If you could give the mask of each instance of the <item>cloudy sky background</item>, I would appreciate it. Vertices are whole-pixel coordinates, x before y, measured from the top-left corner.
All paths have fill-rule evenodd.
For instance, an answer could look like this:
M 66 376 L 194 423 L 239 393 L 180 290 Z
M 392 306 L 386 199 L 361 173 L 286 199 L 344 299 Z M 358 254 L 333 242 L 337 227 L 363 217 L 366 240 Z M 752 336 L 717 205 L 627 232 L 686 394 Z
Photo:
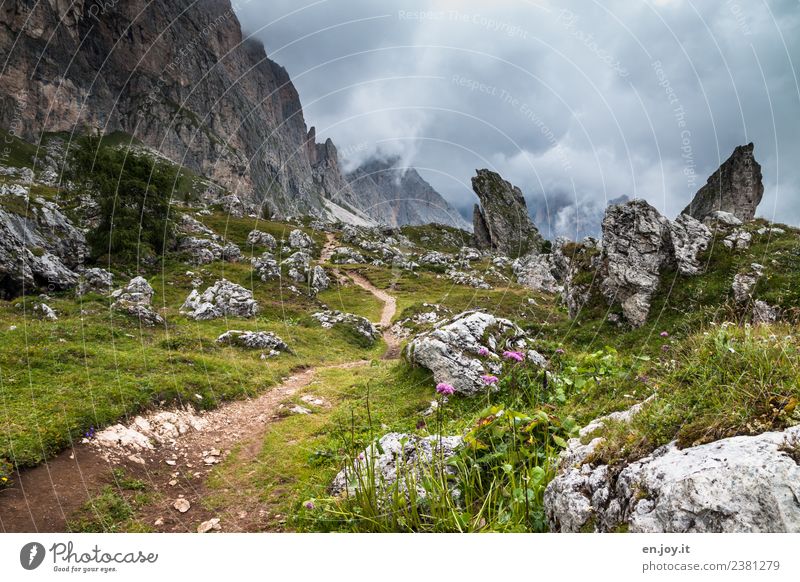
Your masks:
M 240 0 L 237 10 L 245 32 L 263 41 L 270 57 L 287 68 L 300 92 L 307 120 L 321 138 L 331 137 L 350 166 L 378 151 L 401 156 L 468 217 L 475 199 L 468 182 L 477 167 L 490 167 L 523 189 L 534 213 L 549 214 L 545 235 L 582 236 L 608 201 L 622 195 L 645 198 L 671 218 L 679 212 L 736 145 L 754 141 L 756 158 L 762 165 L 766 191 L 758 215 L 800 225 L 800 92 L 797 68 L 800 58 L 800 3 L 796 0 L 723 0 L 716 2 L 682 0 L 618 1 L 554 0 L 481 2 L 473 0 Z

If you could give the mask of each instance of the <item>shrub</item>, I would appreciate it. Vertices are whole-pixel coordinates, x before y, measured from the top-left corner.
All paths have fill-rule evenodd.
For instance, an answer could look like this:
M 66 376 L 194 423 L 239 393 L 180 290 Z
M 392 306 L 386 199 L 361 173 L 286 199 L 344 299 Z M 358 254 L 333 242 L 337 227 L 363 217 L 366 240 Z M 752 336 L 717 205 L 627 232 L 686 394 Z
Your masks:
M 77 147 L 73 150 L 70 162 L 70 178 L 76 186 L 94 192 L 100 208 L 100 218 L 98 226 L 90 231 L 87 238 L 90 244 L 93 258 L 109 255 L 125 262 L 142 259 L 152 255 L 161 256 L 174 237 L 173 228 L 168 218 L 170 198 L 180 179 L 177 168 L 150 155 L 128 149 L 103 146 L 99 137 L 88 135 L 80 140 Z

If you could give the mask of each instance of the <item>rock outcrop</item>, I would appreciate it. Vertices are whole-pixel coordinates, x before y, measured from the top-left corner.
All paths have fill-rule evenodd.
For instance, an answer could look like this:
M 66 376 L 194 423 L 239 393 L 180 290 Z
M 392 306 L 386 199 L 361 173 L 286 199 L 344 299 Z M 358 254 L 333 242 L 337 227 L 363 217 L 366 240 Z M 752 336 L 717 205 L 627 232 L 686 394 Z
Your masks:
M 661 269 L 674 260 L 674 255 L 669 221 L 644 200 L 635 200 L 625 204 L 612 206 L 607 209 L 603 224 L 603 254 L 607 267 L 607 272 L 602 284 L 602 293 L 610 303 L 620 303 L 625 317 L 632 326 L 642 326 L 649 312 L 651 297 L 659 286 Z
M 42 199 L 30 200 L 26 187 L 0 194 L 0 298 L 11 298 L 38 290 L 64 290 L 74 287 L 78 282 L 78 276 L 73 270 L 83 263 L 88 251 L 84 235 L 66 217 L 55 204 Z
M 455 388 L 456 393 L 468 396 L 486 393 L 487 385 L 480 376 L 489 374 L 498 375 L 503 371 L 504 361 L 502 354 L 506 351 L 512 351 L 538 365 L 546 365 L 546 360 L 539 353 L 528 349 L 528 342 L 523 330 L 510 321 L 481 311 L 468 311 L 455 316 L 439 325 L 435 329 L 415 336 L 405 348 L 404 357 L 412 364 L 424 367 L 431 371 L 437 383 L 448 383 Z
M 116 300 L 110 305 L 113 310 L 138 318 L 141 325 L 152 327 L 164 324 L 164 319 L 156 312 L 151 307 L 154 291 L 148 282 L 141 275 L 131 279 L 126 286 L 113 292 L 110 296 Z
M 472 180 L 472 187 L 480 201 L 480 206 L 475 206 L 473 218 L 473 231 L 477 249 L 492 250 L 507 256 L 514 258 L 541 251 L 544 241 L 529 215 L 524 196 L 519 188 L 506 181 L 497 173 L 484 169 L 477 171 L 477 175 Z
M 732 154 L 708 180 L 706 184 L 696 194 L 692 202 L 682 211 L 701 221 L 715 211 L 729 212 L 745 223 L 753 220 L 758 205 L 761 201 L 764 191 L 761 169 L 753 154 L 754 146 L 752 142 L 747 145 L 736 147 Z
M 598 264 L 602 292 L 609 304 L 620 303 L 625 320 L 635 327 L 643 325 L 649 313 L 651 300 L 659 285 L 662 270 L 673 267 L 685 275 L 697 275 L 702 269 L 699 259 L 702 252 L 707 249 L 712 237 L 711 231 L 707 226 L 690 216 L 682 214 L 674 221 L 670 221 L 644 200 L 634 200 L 623 204 L 611 206 L 607 209 L 603 224 L 602 260 Z
M 323 328 L 341 328 L 346 329 L 356 334 L 364 339 L 370 345 L 375 343 L 381 335 L 376 326 L 367 319 L 357 315 L 334 310 L 327 310 L 315 313 L 311 316 L 318 321 Z
M 551 253 L 546 254 L 528 255 L 515 260 L 512 264 L 512 269 L 518 283 L 533 290 L 551 293 L 559 293 L 563 291 L 563 272 L 556 256 Z
M 217 343 L 225 345 L 240 347 L 250 349 L 254 349 L 289 352 L 289 346 L 282 339 L 272 332 L 253 331 L 229 330 L 218 337 Z
M 456 210 L 428 183 L 424 180 L 414 168 L 403 168 L 399 158 L 372 158 L 345 176 L 356 198 L 342 201 L 360 209 L 377 222 L 388 226 L 419 225 L 435 223 L 456 227 L 467 230 L 469 226 Z
M 557 475 L 546 489 L 544 503 L 552 531 L 566 532 L 626 530 L 641 533 L 737 532 L 800 532 L 800 463 L 800 427 L 753 436 L 739 436 L 680 450 L 674 442 L 664 446 L 651 454 L 620 469 L 591 463 L 590 455 L 602 441 L 602 437 L 590 438 L 611 416 L 594 422 L 581 431 L 582 442 L 581 438 L 571 439 L 560 457 Z M 638 408 L 614 415 L 616 422 L 630 421 Z
M 425 497 L 427 493 L 422 483 L 433 470 L 444 470 L 453 475 L 455 468 L 447 465 L 447 461 L 454 457 L 462 443 L 462 437 L 432 435 L 425 437 L 399 433 L 388 433 L 367 448 L 353 460 L 352 465 L 345 468 L 336 475 L 329 490 L 334 496 L 353 495 L 374 476 L 376 492 L 381 495 L 390 494 L 396 489 L 402 493 L 407 492 L 409 485 L 413 485 L 418 497 Z
M 181 307 L 181 313 L 186 314 L 189 318 L 197 320 L 208 320 L 226 317 L 236 317 L 249 318 L 255 316 L 259 311 L 259 306 L 250 290 L 222 278 L 201 294 L 197 290 L 193 290 Z
M 113 288 L 113 274 L 106 270 L 101 268 L 91 268 L 85 270 L 81 275 L 80 282 L 76 293 L 80 296 L 90 292 L 97 293 L 107 293 Z

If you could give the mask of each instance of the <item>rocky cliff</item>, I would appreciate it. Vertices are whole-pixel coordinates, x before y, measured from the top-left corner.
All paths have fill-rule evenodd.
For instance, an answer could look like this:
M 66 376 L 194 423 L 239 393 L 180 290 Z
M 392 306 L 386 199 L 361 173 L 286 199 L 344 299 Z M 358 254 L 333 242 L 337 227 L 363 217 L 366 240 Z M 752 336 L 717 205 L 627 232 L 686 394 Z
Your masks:
M 133 0 L 101 3 L 84 0 L 40 2 L 29 0 L 4 3 L 0 9 L 0 50 L 8 59 L 0 85 L 0 127 L 14 127 L 18 135 L 32 141 L 44 132 L 82 132 L 86 126 L 102 127 L 106 133 L 122 130 L 170 158 L 223 185 L 251 205 L 266 204 L 269 211 L 279 215 L 323 212 L 323 197 L 334 194 L 341 184 L 335 150 L 330 143 L 318 145 L 307 129 L 299 97 L 285 69 L 269 59 L 260 43 L 243 39 L 240 25 L 228 0 Z
M 422 178 L 414 168 L 402 168 L 398 158 L 372 158 L 346 176 L 352 190 L 352 198 L 342 201 L 362 210 L 369 216 L 380 223 L 392 226 L 417 225 L 436 223 L 457 227 L 467 230 L 469 226 L 456 210 L 452 208 L 432 186 Z
M 754 158 L 754 144 L 750 143 L 744 146 L 737 146 L 732 154 L 708 180 L 706 185 L 698 191 L 691 203 L 683 210 L 683 214 L 689 214 L 700 221 L 716 211 L 729 212 L 744 222 L 752 220 L 764 193 L 764 189 L 760 164 Z
M 472 180 L 473 189 L 480 201 L 480 205 L 475 206 L 473 216 L 473 228 L 476 247 L 482 249 L 493 250 L 512 257 L 518 257 L 531 253 L 537 253 L 541 251 L 544 240 L 530 218 L 525 200 L 520 189 L 505 180 L 497 173 L 484 169 L 477 171 L 477 175 Z

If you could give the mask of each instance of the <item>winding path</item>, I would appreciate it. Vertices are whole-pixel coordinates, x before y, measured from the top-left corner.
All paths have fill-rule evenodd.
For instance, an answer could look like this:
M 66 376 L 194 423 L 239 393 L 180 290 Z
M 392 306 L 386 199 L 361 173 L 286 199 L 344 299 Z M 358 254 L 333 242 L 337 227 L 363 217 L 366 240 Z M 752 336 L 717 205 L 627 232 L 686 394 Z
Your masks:
M 304 369 L 287 378 L 279 385 L 255 398 L 227 403 L 202 415 L 205 426 L 202 430 L 190 431 L 177 438 L 175 444 L 144 451 L 124 451 L 118 460 L 110 461 L 93 444 L 77 444 L 42 465 L 15 475 L 13 487 L 0 492 L 0 532 L 65 532 L 69 518 L 92 498 L 108 480 L 110 469 L 122 468 L 129 474 L 146 482 L 157 495 L 157 499 L 137 512 L 137 518 L 157 531 L 176 532 L 194 531 L 195 524 L 216 517 L 222 518 L 226 531 L 260 531 L 275 529 L 275 520 L 257 494 L 240 495 L 236 506 L 210 509 L 202 501 L 212 494 L 205 482 L 214 467 L 203 462 L 210 450 L 219 449 L 223 455 L 235 447 L 239 464 L 256 463 L 266 431 L 271 423 L 279 419 L 278 412 L 281 403 L 313 382 L 318 372 L 331 369 L 350 369 L 368 365 L 367 360 L 356 360 L 335 365 Z M 391 322 L 396 312 L 396 298 L 376 287 L 360 274 L 349 270 L 346 274 L 333 267 L 333 272 L 340 283 L 346 284 L 348 280 L 371 293 L 384 304 L 379 323 L 387 347 L 383 359 L 396 359 L 400 353 L 400 340 L 391 332 Z M 321 255 L 321 262 L 329 262 L 338 241 L 330 233 Z M 179 495 L 188 500 L 193 507 L 183 515 L 171 507 Z

